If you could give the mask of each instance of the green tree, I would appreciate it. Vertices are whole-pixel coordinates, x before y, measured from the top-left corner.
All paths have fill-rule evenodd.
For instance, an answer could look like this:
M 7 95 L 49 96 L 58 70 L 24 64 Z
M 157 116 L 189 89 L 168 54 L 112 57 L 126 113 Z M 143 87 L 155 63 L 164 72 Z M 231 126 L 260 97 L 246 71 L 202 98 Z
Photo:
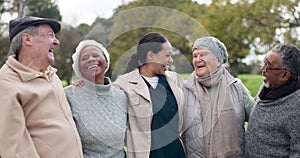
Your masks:
M 299 21 L 297 17 L 299 17 L 299 0 L 294 1 L 288 0 L 256 0 L 252 1 L 244 0 L 240 0 L 234 3 L 229 0 L 213 0 L 211 4 L 204 10 L 198 18 L 199 21 L 203 21 L 203 24 L 211 34 L 211 35 L 216 36 L 222 40 L 228 48 L 230 69 L 232 73 L 236 75 L 239 73 L 241 60 L 247 56 L 251 48 L 258 54 L 263 54 L 273 46 L 281 41 L 290 42 L 297 44 L 295 41 L 297 35 L 293 37 L 292 34 L 296 34 L 295 28 L 299 26 Z M 279 32 L 280 30 L 284 30 L 283 32 Z M 279 35 L 282 38 L 278 38 Z
M 229 68 L 232 73 L 236 75 L 243 72 L 257 72 L 257 69 L 252 71 L 250 66 L 245 66 L 241 61 L 246 57 L 251 50 L 258 54 L 263 54 L 277 43 L 282 42 L 288 42 L 299 46 L 299 32 L 295 31 L 299 29 L 300 23 L 299 19 L 300 13 L 300 0 L 240 0 L 236 1 L 228 0 L 212 0 L 210 4 L 199 4 L 190 0 L 137 0 L 116 8 L 113 18 L 105 19 L 98 17 L 92 25 L 82 24 L 76 28 L 66 27 L 59 33 L 58 37 L 61 41 L 61 45 L 56 52 L 56 66 L 59 70 L 60 77 L 69 81 L 71 74 L 71 56 L 76 46 L 80 40 L 87 38 L 95 39 L 105 45 L 110 53 L 111 57 L 111 65 L 108 74 L 111 75 L 115 64 L 120 64 L 119 58 L 128 53 L 133 52 L 139 38 L 147 32 L 154 31 L 161 32 L 169 39 L 173 46 L 181 52 L 191 62 L 191 48 L 195 39 L 203 36 L 210 35 L 215 36 L 225 43 L 227 47 L 229 55 Z M 21 12 L 23 4 L 25 4 L 26 15 L 33 15 L 61 19 L 57 6 L 53 1 L 41 0 L 0 0 L 0 14 L 4 10 L 11 13 Z M 8 42 L 2 42 L 4 37 L 0 36 L 0 53 L 7 52 L 8 48 L 5 48 Z M 15 3 L 11 7 L 5 8 L 3 3 Z M 132 9 L 142 9 L 142 12 L 132 12 Z M 126 68 L 123 64 L 119 69 L 120 73 Z M 183 63 L 183 58 L 178 56 L 179 64 Z M 156 10 L 152 6 L 166 9 L 160 10 Z M 146 27 L 141 27 L 136 23 L 143 23 Z M 194 25 L 195 22 L 200 23 L 203 27 L 197 27 L 200 25 Z M 183 71 L 181 67 L 174 70 Z M 259 63 L 252 63 L 253 67 Z M 168 9 L 168 13 L 163 11 Z
M 58 20 L 61 20 L 61 16 L 57 5 L 55 1 L 43 0 L 0 0 L 0 15 L 4 14 L 2 13 L 7 13 L 12 15 L 17 13 L 18 17 L 28 16 L 37 16 L 41 17 L 54 18 Z M 0 18 L 0 58 L 2 63 L 2 65 L 5 60 L 8 53 L 9 47 L 9 40 L 7 32 L 8 32 L 8 24 L 3 22 Z M 62 57 L 57 57 L 60 58 Z
M 255 0 L 251 1 L 245 0 L 234 1 L 228 0 L 212 0 L 209 5 L 203 4 L 199 4 L 190 0 L 155 0 L 151 1 L 145 0 L 136 0 L 126 5 L 120 6 L 115 9 L 115 13 L 113 18 L 109 19 L 98 18 L 91 26 L 85 25 L 85 27 L 78 28 L 84 38 L 90 38 L 98 40 L 106 46 L 111 55 L 111 66 L 108 74 L 112 74 L 112 70 L 116 64 L 122 65 L 116 71 L 124 72 L 125 68 L 124 63 L 120 64 L 119 58 L 129 52 L 133 53 L 138 40 L 143 35 L 147 32 L 156 31 L 163 33 L 178 50 L 191 62 L 191 48 L 195 39 L 206 35 L 210 35 L 215 36 L 225 43 L 227 47 L 229 55 L 229 69 L 234 75 L 245 72 L 258 72 L 253 63 L 255 69 L 250 70 L 251 66 L 245 66 L 242 60 L 247 56 L 250 51 L 254 51 L 257 54 L 263 54 L 278 42 L 289 42 L 298 45 L 298 33 L 296 30 L 299 26 L 299 0 Z M 177 11 L 197 20 L 204 28 L 193 27 L 192 22 L 183 16 L 168 14 Z M 153 15 L 153 9 L 149 6 L 155 6 L 172 10 L 172 12 L 165 13 L 159 10 Z M 150 7 L 148 9 L 142 8 L 144 12 L 132 12 L 131 9 L 139 9 L 146 6 Z M 135 23 L 143 23 L 146 27 L 136 27 Z M 199 29 L 207 30 L 207 33 L 199 34 Z M 84 33 L 90 29 L 90 32 L 84 37 Z M 182 64 L 182 61 L 177 62 Z M 182 71 L 181 68 L 177 71 Z M 128 61 L 121 61 L 126 63 Z
M 190 54 L 192 42 L 199 36 L 208 35 L 205 29 L 189 15 L 181 11 L 181 8 L 190 8 L 194 10 L 198 4 L 189 0 L 178 0 L 174 1 L 166 0 L 159 0 L 151 1 L 142 0 L 138 1 L 134 1 L 127 5 L 121 6 L 117 9 L 112 19 L 112 23 L 108 39 L 111 42 L 108 46 L 108 50 L 112 57 L 111 68 L 114 68 L 116 62 L 120 62 L 120 57 L 126 53 L 132 53 L 136 50 L 134 48 L 141 37 L 148 32 L 159 32 L 165 35 L 176 48 L 183 54 Z M 122 63 L 120 67 L 115 68 L 114 71 L 120 71 L 116 74 L 124 73 L 126 67 L 126 63 Z M 180 69 L 180 71 L 185 70 L 174 66 L 174 70 Z M 184 60 L 184 58 L 178 58 L 178 60 Z M 186 57 L 191 59 L 191 55 Z M 184 62 L 175 62 L 179 64 Z M 205 31 L 198 31 L 202 29 Z M 128 55 L 126 59 L 129 59 Z M 116 76 L 112 76 L 113 79 Z
M 58 69 L 57 73 L 60 77 L 61 79 L 66 81 L 69 85 L 70 81 L 71 83 L 73 70 L 71 66 L 72 64 L 72 59 L 71 57 L 74 52 L 75 52 L 75 48 L 82 38 L 82 35 L 78 32 L 78 28 L 66 27 L 64 27 L 60 32 L 57 38 L 60 40 L 60 44 L 56 51 L 55 52 L 55 62 L 53 66 L 57 68 Z
M 52 0 L 27 0 L 27 4 L 26 4 L 28 11 L 29 12 L 25 14 L 27 15 L 31 15 L 40 17 L 44 17 L 53 18 L 60 21 L 62 18 L 60 14 L 60 12 L 56 3 Z
M 236 76 L 244 66 L 241 62 L 249 53 L 251 49 L 257 54 L 263 54 L 277 43 L 282 42 L 289 42 L 298 45 L 298 32 L 295 30 L 300 27 L 299 16 L 299 0 L 255 0 L 251 1 L 245 0 L 234 1 L 228 0 L 214 0 L 208 5 L 200 5 L 189 0 L 177 0 L 173 1 L 167 0 L 154 0 L 156 1 L 139 0 L 120 7 L 116 10 L 116 14 L 128 10 L 143 6 L 157 6 L 175 9 L 187 14 L 201 23 L 211 36 L 215 36 L 225 43 L 227 47 L 229 55 L 229 70 Z M 178 27 L 183 26 L 183 30 L 188 28 L 185 24 L 189 22 L 177 20 L 181 17 L 169 17 L 158 12 L 157 16 L 150 16 L 146 18 L 138 18 L 143 15 L 131 15 L 125 20 L 132 22 L 117 24 L 121 19 L 117 19 L 113 26 L 114 30 L 120 30 L 125 26 L 130 28 L 130 23 L 138 22 L 143 20 L 147 23 L 155 23 L 155 21 L 163 21 L 165 25 L 177 25 Z M 181 36 L 187 39 L 185 41 L 178 37 L 174 38 L 170 38 L 173 45 L 183 53 L 189 59 L 191 59 L 191 42 L 196 38 L 187 38 L 187 36 Z M 125 41 L 135 41 L 136 36 L 130 36 L 125 38 Z M 168 36 L 172 36 L 172 31 L 169 30 Z M 162 18 L 167 17 L 165 20 L 156 20 Z M 147 9 L 142 13 L 147 15 Z M 124 49 L 120 48 L 119 51 Z M 197 30 L 194 31 L 196 34 Z

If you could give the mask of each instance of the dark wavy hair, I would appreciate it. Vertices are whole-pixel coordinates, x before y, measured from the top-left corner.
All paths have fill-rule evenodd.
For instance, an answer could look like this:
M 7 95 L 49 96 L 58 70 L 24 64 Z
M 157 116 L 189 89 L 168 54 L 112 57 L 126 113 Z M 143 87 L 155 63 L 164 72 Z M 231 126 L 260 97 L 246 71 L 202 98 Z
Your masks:
M 152 32 L 145 34 L 139 41 L 137 47 L 137 52 L 132 55 L 129 61 L 127 66 L 126 73 L 129 72 L 142 65 L 146 62 L 147 54 L 150 51 L 154 53 L 155 53 L 159 52 L 162 48 L 162 44 L 168 41 L 162 34 L 154 32 Z
M 292 78 L 295 79 L 297 79 L 300 74 L 300 50 L 295 46 L 291 44 L 279 44 L 274 47 L 271 51 L 279 54 L 281 58 L 280 61 L 281 65 L 288 69 L 292 74 Z

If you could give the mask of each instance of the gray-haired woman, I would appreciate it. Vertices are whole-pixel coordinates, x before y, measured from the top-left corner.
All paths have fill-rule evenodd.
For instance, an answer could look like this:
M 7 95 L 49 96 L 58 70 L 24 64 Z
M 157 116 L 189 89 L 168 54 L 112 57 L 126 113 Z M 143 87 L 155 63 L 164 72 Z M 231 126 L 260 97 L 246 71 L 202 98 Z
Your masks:
M 117 88 L 111 85 L 111 80 L 107 77 L 104 76 L 109 66 L 109 55 L 106 49 L 99 43 L 93 40 L 84 40 L 79 43 L 72 57 L 74 62 L 72 66 L 76 76 L 85 83 L 81 86 L 72 85 L 65 88 L 66 95 L 71 107 L 74 118 L 81 138 L 84 156 L 86 158 L 94 157 L 109 158 L 125 158 L 124 143 L 127 119 L 127 98 L 124 92 Z
M 217 157 L 228 158 L 243 157 L 244 139 L 244 123 L 248 118 L 254 101 L 249 92 L 239 79 L 235 78 L 226 70 L 224 65 L 228 59 L 227 51 L 225 45 L 215 37 L 203 37 L 196 40 L 193 47 L 193 65 L 195 70 L 184 84 L 185 103 L 184 104 L 184 129 L 183 138 L 188 158 L 213 158 Z

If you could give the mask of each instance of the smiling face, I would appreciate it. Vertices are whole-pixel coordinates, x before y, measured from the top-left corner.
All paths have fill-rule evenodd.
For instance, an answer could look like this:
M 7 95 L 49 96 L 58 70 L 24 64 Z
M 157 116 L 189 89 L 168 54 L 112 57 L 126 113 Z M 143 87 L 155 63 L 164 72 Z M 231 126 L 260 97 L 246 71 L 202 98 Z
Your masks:
M 148 68 L 151 74 L 151 75 L 147 77 L 151 77 L 155 76 L 159 74 L 164 74 L 167 69 L 168 71 L 168 68 L 173 61 L 171 54 L 172 56 L 172 47 L 170 43 L 168 42 L 164 42 L 166 43 L 162 43 L 161 48 L 162 46 L 162 49 L 156 53 L 149 51 L 147 55 L 147 64 L 149 65 Z
M 193 54 L 193 64 L 195 72 L 198 77 L 201 77 L 208 76 L 217 69 L 220 65 L 220 63 L 216 57 L 211 51 L 206 48 L 202 47 L 204 48 L 200 48 L 194 49 Z
M 48 24 L 40 24 L 37 29 L 38 29 L 36 34 L 23 33 L 22 38 L 24 46 L 24 52 L 21 52 L 19 57 L 19 61 L 25 65 L 33 69 L 38 71 L 42 71 L 46 70 L 49 65 L 54 63 L 55 61 L 54 54 L 54 50 L 56 46 L 60 44 L 59 40 L 55 37 L 55 34 L 52 29 Z
M 287 80 L 286 76 L 289 72 L 288 70 L 283 68 L 283 67 L 280 63 L 280 55 L 277 53 L 271 51 L 267 53 L 265 58 L 264 60 L 264 64 L 261 68 L 262 74 L 264 78 L 264 85 L 266 88 L 270 88 L 272 90 L 277 88 L 284 84 L 289 78 L 289 76 Z M 270 70 L 266 71 L 266 69 L 267 68 Z
M 80 54 L 79 63 L 80 61 L 79 68 L 80 66 L 80 71 L 83 77 L 93 82 L 99 77 L 104 77 L 105 71 L 108 66 L 108 64 L 103 53 L 98 47 L 92 46 L 85 46 L 87 47 L 83 48 Z

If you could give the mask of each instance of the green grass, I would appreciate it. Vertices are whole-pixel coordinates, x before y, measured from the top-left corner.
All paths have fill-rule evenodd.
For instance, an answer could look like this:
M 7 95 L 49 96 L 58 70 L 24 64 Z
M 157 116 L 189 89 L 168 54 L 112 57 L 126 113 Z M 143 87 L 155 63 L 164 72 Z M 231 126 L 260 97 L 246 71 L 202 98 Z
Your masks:
M 186 73 L 180 75 L 185 79 L 183 80 L 187 80 L 189 78 L 190 74 Z
M 251 93 L 252 96 L 254 97 L 257 93 L 259 89 L 263 82 L 263 77 L 262 75 L 248 74 L 240 74 L 242 75 L 238 75 L 238 77 L 248 89 Z
M 238 77 L 248 89 L 251 93 L 252 96 L 254 97 L 257 93 L 260 87 L 263 82 L 263 78 L 262 75 L 250 74 L 240 74 L 242 75 L 238 75 Z M 188 78 L 190 74 L 181 74 L 182 76 L 185 80 L 188 79 Z

